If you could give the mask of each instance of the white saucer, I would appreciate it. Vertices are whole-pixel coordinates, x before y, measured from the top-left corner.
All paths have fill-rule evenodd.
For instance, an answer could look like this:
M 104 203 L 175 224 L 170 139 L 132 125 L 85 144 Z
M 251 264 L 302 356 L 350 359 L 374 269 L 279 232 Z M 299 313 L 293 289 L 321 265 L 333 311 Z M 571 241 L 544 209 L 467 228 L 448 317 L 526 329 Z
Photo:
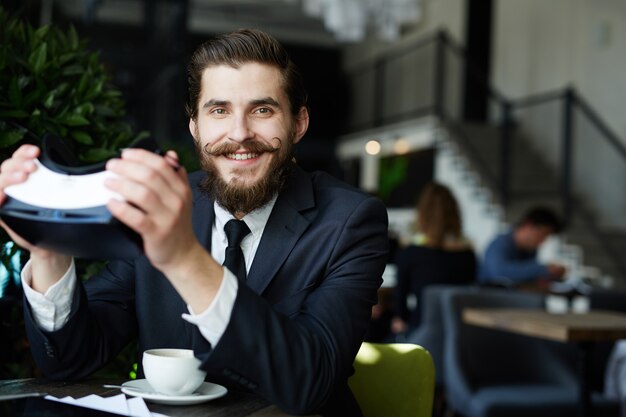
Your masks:
M 148 401 L 154 403 L 172 405 L 189 405 L 201 403 L 221 397 L 227 393 L 227 389 L 223 386 L 207 382 L 204 382 L 193 394 L 181 396 L 172 396 L 160 394 L 155 392 L 146 379 L 140 379 L 125 382 L 122 385 L 121 391 L 127 395 L 141 397 Z

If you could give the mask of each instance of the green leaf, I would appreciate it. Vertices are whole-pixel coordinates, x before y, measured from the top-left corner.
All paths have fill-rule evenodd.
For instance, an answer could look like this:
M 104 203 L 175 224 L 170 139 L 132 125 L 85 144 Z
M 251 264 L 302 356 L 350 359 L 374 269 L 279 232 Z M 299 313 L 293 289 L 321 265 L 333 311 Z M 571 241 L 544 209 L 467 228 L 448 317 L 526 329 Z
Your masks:
M 39 28 L 34 32 L 34 36 L 40 40 L 45 38 L 50 28 L 50 26 L 48 25 L 44 25 Z
M 27 94 L 22 103 L 22 108 L 27 109 L 28 109 L 33 106 L 33 104 L 39 105 L 41 103 L 43 94 L 44 94 L 42 90 L 38 89 Z
M 11 29 L 11 31 L 16 37 L 20 42 L 25 43 L 26 41 L 26 36 L 24 28 L 24 24 L 16 19 L 15 22 L 16 22 L 15 26 Z
M 71 52 L 62 54 L 58 57 L 58 61 L 60 65 L 65 65 L 70 61 L 74 60 L 77 56 L 77 55 L 79 55 L 74 52 Z
M 9 100 L 19 109 L 22 105 L 22 97 L 21 90 L 19 86 L 19 82 L 18 77 L 13 77 L 9 85 L 8 96 Z
M 103 92 L 102 96 L 107 99 L 110 99 L 115 98 L 121 96 L 121 92 L 119 90 L 115 90 L 111 89 L 104 92 Z
M 17 32 L 18 29 L 17 28 L 21 23 L 18 19 L 12 18 L 11 18 L 7 26 L 6 32 L 9 33 L 13 33 Z
M 57 87 L 50 91 L 53 93 L 57 96 L 61 96 L 65 93 L 69 86 L 70 85 L 66 82 L 60 83 Z
M 57 120 L 59 120 L 63 119 L 68 112 L 69 108 L 69 104 L 65 103 L 58 112 L 55 116 L 56 121 Z
M 47 48 L 47 42 L 42 42 L 31 54 L 28 59 L 28 62 L 33 73 L 38 74 L 41 72 L 44 67 L 46 62 Z
M 86 102 L 74 108 L 73 113 L 76 114 L 84 116 L 89 115 L 94 112 L 94 105 L 90 102 Z
M 92 145 L 93 141 L 90 135 L 82 131 L 72 131 L 71 134 L 72 138 L 78 142 L 87 145 Z
M 102 69 L 102 66 L 99 59 L 100 55 L 99 52 L 93 52 L 89 54 L 87 61 L 89 66 L 95 68 Z
M 52 30 L 51 37 L 53 37 L 58 45 L 59 49 L 59 54 L 60 54 L 64 52 L 69 52 L 68 41 L 68 39 L 64 31 L 53 25 Z
M 25 129 L 19 129 L 15 130 L 0 132 L 0 148 L 6 148 L 11 146 L 17 143 L 23 138 L 26 131 Z
M 85 160 L 87 162 L 96 162 L 103 161 L 112 157 L 116 156 L 116 151 L 100 148 L 96 148 L 87 150 L 81 159 Z
M 50 133 L 55 134 L 62 137 L 66 137 L 66 131 L 64 134 L 62 131 L 63 127 L 58 124 L 58 120 L 43 116 L 41 120 L 40 126 L 43 132 L 38 132 L 34 129 L 30 129 L 39 134 L 44 133 Z
M 21 65 L 24 69 L 25 70 L 29 70 L 30 68 L 29 63 L 22 57 L 18 55 L 19 56 L 15 56 L 15 59 L 17 63 Z
M 52 90 L 44 97 L 43 104 L 45 108 L 49 109 L 53 106 L 55 97 L 55 93 L 56 94 L 54 90 Z
M 84 72 L 84 66 L 79 64 L 74 64 L 76 65 L 71 65 L 64 68 L 61 72 L 61 74 L 65 76 L 69 76 L 81 74 Z
M 90 100 L 94 98 L 99 94 L 101 93 L 103 85 L 103 80 L 98 80 L 97 82 L 93 84 L 85 96 L 86 100 Z
M 95 108 L 96 115 L 102 117 L 110 117 L 115 116 L 115 112 L 107 105 L 96 105 Z
M 85 90 L 90 78 L 90 74 L 88 72 L 84 72 L 81 77 L 79 81 L 78 85 L 76 89 L 78 93 L 78 94 L 82 94 Z
M 6 110 L 4 111 L 0 111 L 0 117 L 9 118 L 25 118 L 29 116 L 29 115 L 26 111 L 20 110 Z
M 79 45 L 79 41 L 77 33 L 73 25 L 71 25 L 69 30 L 68 35 L 70 47 L 72 51 L 76 51 L 78 49 Z
M 22 90 L 29 84 L 32 79 L 32 77 L 24 75 L 22 75 L 18 77 L 18 81 L 17 79 L 19 89 Z
M 68 114 L 59 119 L 59 122 L 68 126 L 77 126 L 88 125 L 89 121 L 84 117 L 80 115 L 76 114 Z
M 152 135 L 147 131 L 142 131 L 136 135 L 132 140 L 132 142 L 136 142 L 143 139 L 148 138 Z

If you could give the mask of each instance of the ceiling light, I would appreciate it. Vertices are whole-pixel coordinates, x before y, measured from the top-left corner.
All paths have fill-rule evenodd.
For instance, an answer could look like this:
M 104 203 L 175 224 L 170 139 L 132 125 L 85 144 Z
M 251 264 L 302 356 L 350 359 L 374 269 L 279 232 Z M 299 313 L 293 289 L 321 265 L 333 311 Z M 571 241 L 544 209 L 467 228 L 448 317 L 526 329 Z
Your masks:
M 366 153 L 370 155 L 376 155 L 380 152 L 381 148 L 381 144 L 376 140 L 371 140 L 366 143 L 365 148 Z

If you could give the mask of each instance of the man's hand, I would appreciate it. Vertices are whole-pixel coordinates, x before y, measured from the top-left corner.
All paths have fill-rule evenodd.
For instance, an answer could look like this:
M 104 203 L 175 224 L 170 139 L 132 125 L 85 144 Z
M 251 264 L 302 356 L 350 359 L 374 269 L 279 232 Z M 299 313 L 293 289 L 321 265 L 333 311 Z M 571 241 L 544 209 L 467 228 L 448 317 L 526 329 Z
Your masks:
M 191 218 L 192 206 L 192 196 L 185 169 L 178 166 L 178 159 L 175 152 L 170 151 L 163 157 L 142 149 L 127 149 L 123 151 L 121 159 L 113 159 L 108 162 L 107 169 L 119 176 L 107 180 L 106 186 L 121 195 L 126 201 L 110 200 L 107 206 L 114 216 L 142 236 L 145 254 L 155 268 L 163 272 L 186 302 L 196 311 L 202 311 L 208 307 L 221 283 L 223 269 L 198 242 L 193 231 Z
M 408 326 L 406 322 L 404 320 L 399 317 L 394 317 L 391 322 L 391 332 L 395 334 L 400 334 L 405 332 L 408 330 Z
M 547 265 L 549 273 L 551 279 L 561 280 L 564 276 L 566 271 L 565 267 L 559 264 L 549 264 Z
M 15 151 L 13 155 L 4 161 L 0 166 L 0 205 L 6 200 L 6 195 L 4 191 L 9 186 L 25 182 L 30 174 L 36 170 L 35 160 L 40 152 L 39 148 L 31 145 L 23 145 Z M 18 245 L 27 250 L 33 252 L 38 249 L 18 235 L 3 222 L 0 223 L 10 236 Z
M 46 250 L 33 245 L 17 234 L 9 227 L 4 222 L 0 221 L 0 226 L 5 229 L 13 241 L 31 254 L 33 276 L 31 287 L 36 291 L 44 293 L 66 273 L 71 261 L 71 257 Z M 0 205 L 6 200 L 5 188 L 9 186 L 21 183 L 27 180 L 28 176 L 36 170 L 35 160 L 40 154 L 40 149 L 32 145 L 22 145 L 14 154 L 0 165 Z
M 118 178 L 107 179 L 106 186 L 121 195 L 126 201 L 110 200 L 107 206 L 113 215 L 141 235 L 144 241 L 145 254 L 154 266 L 161 270 L 166 269 L 180 261 L 196 242 L 191 223 L 191 192 L 184 169 L 174 170 L 170 161 L 177 156 L 171 151 L 166 158 L 142 149 L 128 149 L 123 151 L 121 159 L 113 159 L 108 162 L 107 169 L 117 174 Z

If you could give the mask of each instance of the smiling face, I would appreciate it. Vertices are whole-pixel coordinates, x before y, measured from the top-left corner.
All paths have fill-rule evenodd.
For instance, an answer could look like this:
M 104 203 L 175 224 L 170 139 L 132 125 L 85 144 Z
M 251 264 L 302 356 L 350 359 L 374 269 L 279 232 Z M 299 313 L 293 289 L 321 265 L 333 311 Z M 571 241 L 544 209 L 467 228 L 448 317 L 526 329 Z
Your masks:
M 209 66 L 202 74 L 201 88 L 196 119 L 190 119 L 189 127 L 195 141 L 204 170 L 209 174 L 204 189 L 223 206 L 232 213 L 242 215 L 267 203 L 280 188 L 285 167 L 290 164 L 292 156 L 292 146 L 302 138 L 308 126 L 308 111 L 302 107 L 297 115 L 293 116 L 280 71 L 274 66 L 250 62 L 236 68 L 226 65 Z

